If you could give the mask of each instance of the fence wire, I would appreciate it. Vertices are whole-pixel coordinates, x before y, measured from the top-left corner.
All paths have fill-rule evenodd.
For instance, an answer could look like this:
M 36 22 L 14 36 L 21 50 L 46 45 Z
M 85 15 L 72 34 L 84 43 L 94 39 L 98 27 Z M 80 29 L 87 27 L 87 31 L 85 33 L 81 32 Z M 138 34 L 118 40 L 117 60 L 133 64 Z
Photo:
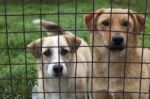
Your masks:
M 31 19 L 37 19 L 37 15 L 40 20 L 47 18 L 51 21 L 51 16 L 56 16 L 54 22 L 58 23 L 57 25 L 63 27 L 61 17 L 64 14 L 67 18 L 70 14 L 73 18 L 74 22 L 70 21 L 75 26 L 69 26 L 64 28 L 64 31 L 69 31 L 74 33 L 76 39 L 78 36 L 82 37 L 82 34 L 88 36 L 91 35 L 89 31 L 84 25 L 79 28 L 79 25 L 83 24 L 85 20 L 79 20 L 78 17 L 82 17 L 92 11 L 93 12 L 97 9 L 102 8 L 100 4 L 96 4 L 98 0 L 86 0 L 83 2 L 90 2 L 88 6 L 83 4 L 82 5 L 87 7 L 87 12 L 82 11 L 79 4 L 82 0 L 74 0 L 70 1 L 64 0 L 65 1 L 57 0 L 56 1 L 50 0 L 43 1 L 41 0 L 35 1 L 35 4 L 38 4 L 39 11 L 34 13 L 26 12 L 27 9 L 31 9 L 33 6 L 26 7 L 30 1 L 26 0 L 22 0 L 18 3 L 14 1 L 15 2 L 8 3 L 12 0 L 2 0 L 0 3 L 3 7 L 0 7 L 0 21 L 3 23 L 0 31 L 0 35 L 6 40 L 0 40 L 0 43 L 5 43 L 4 46 L 0 46 L 0 50 L 1 52 L 0 56 L 2 61 L 0 63 L 0 99 L 31 99 L 32 94 L 38 94 L 43 93 L 43 99 L 47 99 L 46 97 L 47 93 L 56 93 L 60 95 L 58 99 L 62 99 L 64 93 L 70 93 L 74 94 L 74 99 L 78 99 L 78 94 L 81 93 L 89 94 L 87 99 L 94 99 L 94 93 L 107 93 L 105 92 L 94 91 L 93 86 L 93 79 L 99 79 L 106 78 L 108 81 L 107 86 L 108 96 L 110 92 L 114 94 L 117 93 L 121 93 L 123 98 L 112 98 L 115 99 L 124 99 L 126 93 L 134 93 L 139 94 L 138 99 L 144 99 L 146 98 L 141 98 L 141 94 L 149 94 L 149 92 L 143 92 L 141 86 L 142 88 L 142 79 L 150 79 L 150 77 L 142 77 L 143 73 L 143 64 L 150 64 L 150 62 L 143 61 L 144 53 L 144 48 L 150 48 L 150 45 L 145 43 L 149 41 L 150 34 L 147 33 L 150 27 L 148 29 L 149 21 L 149 14 L 150 14 L 148 6 L 149 2 L 148 0 L 143 0 L 144 6 L 141 7 L 142 11 L 133 12 L 132 14 L 143 14 L 145 19 L 145 24 L 143 33 L 138 34 L 141 40 L 141 45 L 133 46 L 127 44 L 126 49 L 131 48 L 133 49 L 138 48 L 142 48 L 142 53 L 140 61 L 132 62 L 127 61 L 127 49 L 126 51 L 125 62 L 117 62 L 111 61 L 111 53 L 108 49 L 108 61 L 94 61 L 94 49 L 99 48 L 110 47 L 108 46 L 95 46 L 95 33 L 100 32 L 109 32 L 109 38 L 111 37 L 112 28 L 110 25 L 109 30 L 92 30 L 93 34 L 91 38 L 87 38 L 83 39 L 90 41 L 89 39 L 91 39 L 91 43 L 87 46 L 79 46 L 82 48 L 91 48 L 91 57 L 92 57 L 91 61 L 80 61 L 78 58 L 78 52 L 75 53 L 75 61 L 64 62 L 67 64 L 75 64 L 75 72 L 74 76 L 61 76 L 57 77 L 58 83 L 59 91 L 47 92 L 45 86 L 46 80 L 52 79 L 56 79 L 56 77 L 45 77 L 45 72 L 43 64 L 57 64 L 61 65 L 60 57 L 60 53 L 58 50 L 58 56 L 59 62 L 54 62 L 46 63 L 43 56 L 41 63 L 37 63 L 36 61 L 27 50 L 27 45 L 34 40 L 39 38 L 48 37 L 45 34 L 46 31 L 42 29 L 41 25 L 38 31 L 33 25 L 33 30 L 32 27 L 27 28 L 28 22 L 27 17 L 31 17 Z M 110 13 L 104 13 L 110 15 L 110 22 L 112 19 L 112 15 L 117 13 L 113 13 L 112 10 L 114 8 L 123 6 L 124 8 L 128 9 L 128 13 L 119 12 L 120 15 L 124 14 L 128 14 L 128 22 L 130 17 L 129 16 L 130 10 L 135 9 L 134 6 L 139 5 L 141 1 L 139 0 L 108 0 L 105 8 L 109 7 L 111 9 Z M 77 77 L 77 68 L 80 68 L 77 63 L 90 63 L 91 65 L 90 72 L 91 70 L 91 75 L 86 77 Z M 135 79 L 140 80 L 139 92 L 134 91 L 130 92 L 125 91 L 125 79 Z M 127 77 L 125 73 L 126 73 L 126 65 L 133 64 L 140 64 L 140 77 Z M 124 63 L 124 70 L 123 77 L 112 77 L 110 74 L 110 66 L 115 63 L 120 64 Z M 94 76 L 94 64 L 99 64 L 103 64 L 107 63 L 108 68 L 107 73 L 108 77 L 100 76 Z M 124 79 L 123 84 L 123 90 L 118 92 L 114 91 L 110 91 L 110 79 Z M 88 79 L 91 86 L 89 90 L 83 91 L 77 91 L 77 79 Z M 62 91 L 63 87 L 61 83 L 62 79 L 73 79 L 74 83 L 74 91 Z M 16 18 L 21 16 L 21 20 L 22 25 L 20 31 L 15 30 L 16 26 L 11 27 L 10 23 L 16 23 L 14 22 L 9 22 L 10 18 Z M 37 84 L 37 80 L 42 79 L 43 88 L 43 92 L 32 92 L 33 87 Z M 72 2 L 74 10 L 73 12 L 65 12 L 66 6 L 63 13 L 62 4 L 68 2 Z M 43 8 L 45 4 L 51 6 L 51 3 L 56 8 L 56 12 L 43 12 Z M 22 44 L 15 46 L 12 45 L 14 40 L 10 40 L 11 36 L 9 35 L 19 35 L 21 34 L 20 38 L 17 38 L 18 42 L 21 40 Z M 21 11 L 15 13 L 11 11 L 10 5 L 13 5 L 17 7 L 16 3 L 19 4 Z M 42 77 L 38 77 L 38 72 L 37 65 L 42 65 Z M 60 33 L 58 33 L 58 46 L 52 46 L 48 48 L 60 48 L 60 38 Z M 21 54 L 21 58 L 16 62 L 17 58 L 14 53 Z M 127 31 L 128 34 L 135 34 L 130 32 L 128 28 Z M 116 30 L 115 32 L 124 32 L 122 31 Z M 65 25 L 69 23 L 65 23 L 66 20 L 63 20 Z M 95 14 L 100 14 L 94 12 L 93 19 Z M 43 40 L 41 40 L 41 46 L 42 46 Z M 42 50 L 44 47 L 38 47 Z M 93 20 L 93 24 L 95 24 L 95 20 Z M 14 28 L 13 31 L 9 28 Z M 108 42 L 111 43 L 111 38 Z M 127 36 L 127 43 L 128 41 L 128 35 Z M 62 47 L 69 47 L 67 46 L 61 46 Z M 75 44 L 77 43 L 75 40 Z M 80 32 L 83 34 L 78 33 Z M 32 35 L 32 37 L 29 36 Z

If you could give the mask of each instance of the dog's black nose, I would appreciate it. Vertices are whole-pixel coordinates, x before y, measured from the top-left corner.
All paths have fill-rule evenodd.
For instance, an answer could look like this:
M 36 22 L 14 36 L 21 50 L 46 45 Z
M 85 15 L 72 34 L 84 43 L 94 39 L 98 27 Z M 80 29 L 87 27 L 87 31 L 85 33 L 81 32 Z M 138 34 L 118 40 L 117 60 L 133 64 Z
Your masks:
M 122 44 L 124 40 L 125 39 L 121 36 L 120 35 L 116 36 L 113 36 L 112 39 L 112 43 L 115 45 L 122 45 Z
M 61 65 L 54 65 L 53 68 L 54 73 L 57 75 L 61 75 L 63 70 L 63 66 Z

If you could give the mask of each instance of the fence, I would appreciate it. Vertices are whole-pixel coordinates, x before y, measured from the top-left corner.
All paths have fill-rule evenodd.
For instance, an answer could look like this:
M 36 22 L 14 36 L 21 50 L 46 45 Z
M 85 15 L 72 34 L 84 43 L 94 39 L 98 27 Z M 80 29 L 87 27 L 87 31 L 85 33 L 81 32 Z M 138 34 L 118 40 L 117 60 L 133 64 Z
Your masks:
M 84 15 L 90 12 L 100 8 L 122 8 L 131 9 L 137 11 L 135 14 L 143 14 L 145 18 L 145 24 L 143 33 L 139 34 L 138 40 L 141 42 L 140 46 L 136 46 L 136 48 L 142 48 L 142 53 L 141 57 L 144 57 L 143 52 L 143 48 L 149 48 L 150 42 L 149 38 L 150 34 L 149 33 L 150 29 L 149 20 L 150 9 L 149 7 L 150 1 L 146 0 L 87 0 L 71 0 L 73 1 L 65 0 L 43 0 L 45 1 L 40 0 L 36 1 L 22 0 L 17 1 L 9 0 L 2 0 L 0 3 L 0 62 L 0 99 L 30 99 L 34 92 L 32 91 L 34 86 L 37 85 L 37 80 L 42 78 L 38 78 L 38 72 L 36 60 L 32 55 L 32 54 L 27 51 L 27 45 L 31 42 L 39 38 L 47 37 L 47 32 L 38 27 L 32 23 L 33 20 L 38 19 L 43 19 L 55 22 L 60 26 L 66 31 L 69 31 L 82 38 L 89 43 L 89 37 L 91 33 L 88 31 L 83 18 Z M 108 91 L 106 93 L 117 93 L 121 93 L 122 98 L 116 98 L 121 96 L 119 95 L 112 99 L 132 99 L 132 97 L 124 98 L 125 93 L 137 93 L 137 97 L 133 99 L 147 99 L 140 96 L 144 94 L 150 94 L 148 93 L 142 92 L 141 83 L 143 79 L 148 79 L 150 78 L 142 78 L 142 70 L 141 70 L 140 77 L 134 77 L 134 81 L 136 79 L 140 80 L 139 91 L 140 92 L 126 92 L 123 90 L 118 92 L 114 92 Z M 87 47 L 91 47 L 92 57 L 92 61 L 87 63 L 91 63 L 92 69 L 91 67 L 92 75 L 94 70 L 93 71 L 94 64 L 99 63 L 109 63 L 108 67 L 113 63 L 109 60 L 106 62 L 95 62 L 94 60 L 93 49 L 96 47 L 105 47 L 103 46 L 98 46 L 90 45 Z M 123 63 L 130 64 L 140 64 L 141 68 L 142 69 L 144 64 L 149 64 L 149 62 L 143 62 L 142 60 L 139 62 L 130 62 L 132 63 L 125 62 Z M 93 88 L 91 87 L 90 91 L 84 91 L 80 93 L 92 93 L 94 96 L 94 93 L 105 93 L 105 92 L 99 92 L 92 91 Z M 110 77 L 108 69 L 108 79 L 108 90 L 112 90 L 109 87 L 109 80 L 116 78 L 120 77 Z M 73 79 L 75 80 L 82 77 L 74 77 L 62 77 L 62 79 Z M 69 93 L 77 94 L 81 92 L 76 92 L 76 86 L 74 91 Z M 60 95 L 68 92 L 63 92 L 59 90 L 57 93 Z M 61 77 L 57 77 L 59 78 L 59 82 L 58 86 L 62 85 L 61 84 Z M 94 79 L 93 76 L 91 77 L 83 77 L 84 78 L 90 78 Z M 52 79 L 55 77 L 49 77 L 46 79 Z M 104 77 L 94 77 L 99 79 Z M 123 79 L 128 78 L 124 76 Z M 76 64 L 78 62 L 72 62 Z M 129 79 L 133 79 L 130 76 Z M 44 92 L 45 94 L 48 92 Z M 91 82 L 92 87 L 93 86 Z M 55 92 L 50 93 L 56 93 Z M 45 97 L 47 96 L 42 96 Z

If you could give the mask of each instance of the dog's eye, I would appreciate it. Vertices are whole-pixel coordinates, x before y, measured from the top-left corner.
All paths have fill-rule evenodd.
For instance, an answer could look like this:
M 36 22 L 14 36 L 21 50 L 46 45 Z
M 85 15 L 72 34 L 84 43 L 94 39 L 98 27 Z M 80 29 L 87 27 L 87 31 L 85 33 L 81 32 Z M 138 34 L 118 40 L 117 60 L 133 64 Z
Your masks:
M 101 23 L 101 24 L 105 26 L 109 26 L 110 25 L 110 21 L 108 20 L 106 20 Z
M 49 48 L 48 50 L 46 50 L 43 54 L 48 57 L 49 55 L 50 57 L 52 53 L 51 52 Z
M 68 52 L 69 51 L 63 48 L 61 50 L 61 54 L 64 55 L 66 55 Z
M 125 27 L 129 26 L 129 22 L 127 21 L 125 21 L 121 24 Z

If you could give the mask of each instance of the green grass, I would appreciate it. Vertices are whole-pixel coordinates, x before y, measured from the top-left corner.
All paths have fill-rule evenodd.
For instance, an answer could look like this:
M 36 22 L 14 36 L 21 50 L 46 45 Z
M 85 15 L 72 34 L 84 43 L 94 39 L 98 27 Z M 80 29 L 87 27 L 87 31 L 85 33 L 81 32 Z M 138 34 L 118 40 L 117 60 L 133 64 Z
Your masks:
M 93 0 L 78 0 L 77 9 L 75 9 L 75 0 L 70 2 L 71 1 L 64 0 L 60 2 L 60 3 L 59 12 L 62 13 L 69 13 L 67 14 L 60 14 L 59 19 L 57 14 L 52 14 L 54 13 L 58 13 L 58 11 L 57 2 L 52 2 L 44 3 L 40 6 L 38 2 L 25 3 L 24 8 L 24 16 L 16 16 L 17 15 L 21 15 L 23 12 L 21 4 L 13 3 L 9 3 L 8 1 L 8 4 L 6 8 L 7 12 L 8 15 L 14 15 L 14 16 L 0 16 L 0 70 L 0 99 L 12 99 L 12 95 L 15 99 L 29 99 L 31 95 L 31 90 L 36 81 L 36 79 L 31 79 L 37 77 L 36 65 L 34 64 L 29 64 L 31 63 L 35 63 L 35 59 L 30 53 L 26 52 L 26 45 L 33 40 L 34 40 L 40 37 L 40 32 L 31 32 L 34 31 L 41 30 L 36 25 L 32 24 L 32 20 L 40 18 L 56 22 L 59 20 L 60 24 L 64 29 L 68 30 L 75 29 L 76 27 L 77 30 L 86 29 L 83 18 L 83 14 L 71 14 L 76 12 L 79 13 L 87 13 L 93 10 L 92 1 Z M 106 0 L 95 0 L 95 9 L 111 7 L 110 3 Z M 132 4 L 131 8 L 139 12 L 144 12 L 144 7 L 143 4 L 145 3 L 140 1 L 142 0 L 138 0 L 141 2 L 139 7 L 138 5 L 138 7 L 133 4 Z M 89 32 L 77 31 L 77 35 L 83 38 L 87 41 L 88 41 Z M 146 28 L 144 33 L 149 33 L 150 29 L 150 22 L 149 17 L 148 15 Z M 127 3 L 121 4 L 117 3 L 112 6 L 115 7 L 128 8 L 128 4 Z M 0 15 L 4 15 L 5 13 L 5 7 L 2 3 L 0 6 Z M 144 39 L 144 45 L 150 45 L 150 41 L 148 36 L 147 35 Z M 40 9 L 43 14 L 49 13 L 49 15 L 35 15 L 36 14 L 40 14 Z M 8 52 L 7 48 L 11 48 Z M 150 12 L 150 9 L 146 10 Z M 7 26 L 6 23 L 6 19 L 7 21 Z M 34 15 L 30 15 L 30 14 L 34 14 Z

